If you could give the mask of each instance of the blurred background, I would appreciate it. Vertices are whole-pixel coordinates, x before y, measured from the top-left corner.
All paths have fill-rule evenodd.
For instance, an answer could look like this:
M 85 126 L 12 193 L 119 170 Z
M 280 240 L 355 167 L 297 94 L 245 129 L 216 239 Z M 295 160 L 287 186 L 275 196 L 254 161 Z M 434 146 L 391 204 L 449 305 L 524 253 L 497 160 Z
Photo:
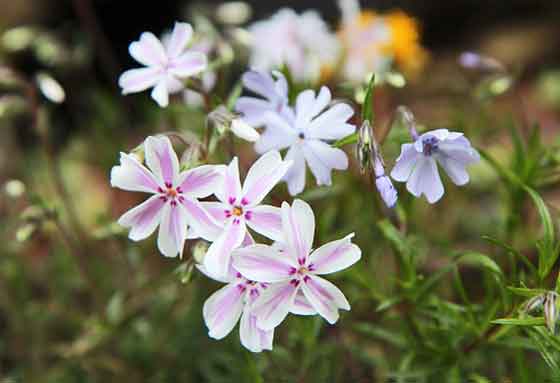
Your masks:
M 128 54 L 128 45 L 145 30 L 160 35 L 177 20 L 190 21 L 201 15 L 225 36 L 286 6 L 299 12 L 315 8 L 336 31 L 340 24 L 340 11 L 335 1 L 251 1 L 239 25 L 220 20 L 219 1 L 177 1 L 137 2 L 90 0 L 0 0 L 0 270 L 0 382 L 260 382 L 369 382 L 466 381 L 527 382 L 544 381 L 552 376 L 535 348 L 518 332 L 507 340 L 486 344 L 479 340 L 488 328 L 465 325 L 464 295 L 457 292 L 457 276 L 435 280 L 417 312 L 396 298 L 401 288 L 394 239 L 399 237 L 417 260 L 418 284 L 441 271 L 455 251 L 474 250 L 491 254 L 507 275 L 501 285 L 518 285 L 520 280 L 530 283 L 529 273 L 480 237 L 484 234 L 504 241 L 535 261 L 534 239 L 539 235 L 538 219 L 523 195 L 501 186 L 499 177 L 487 163 L 474 168 L 468 189 L 446 184 L 446 198 L 434 206 L 412 199 L 402 187 L 399 217 L 407 226 L 402 239 L 389 229 L 395 215 L 384 210 L 354 159 L 349 172 L 336 174 L 333 189 L 318 188 L 303 195 L 318 212 L 318 244 L 355 230 L 365 257 L 360 266 L 338 277 L 354 308 L 335 327 L 314 318 L 289 318 L 286 328 L 278 331 L 274 352 L 254 355 L 241 348 L 236 330 L 221 343 L 207 338 L 200 305 L 219 285 L 192 274 L 192 264 L 160 257 L 153 238 L 133 244 L 114 220 L 142 197 L 110 189 L 108 176 L 121 151 L 131 151 L 148 135 L 173 129 L 202 131 L 205 115 L 195 108 L 176 105 L 160 110 L 146 93 L 123 97 L 116 83 L 120 73 L 137 65 Z M 555 217 L 560 207 L 558 156 L 560 122 L 560 2 L 551 0 L 360 1 L 362 7 L 382 14 L 399 9 L 418 21 L 419 42 L 429 57 L 421 69 L 398 84 L 386 84 L 377 89 L 374 105 L 378 126 L 386 126 L 396 105 L 405 104 L 413 110 L 421 128 L 447 128 L 466 132 L 475 146 L 483 148 L 514 170 L 525 164 L 511 132 L 518 129 L 526 140 L 534 124 L 540 125 L 539 140 L 532 147 L 531 158 L 548 159 L 528 172 L 525 181 L 542 193 Z M 509 314 L 515 301 L 509 298 L 493 307 L 503 292 L 489 273 L 467 265 L 458 271 L 480 323 Z M 498 78 L 462 69 L 457 60 L 462 51 L 477 51 L 498 60 L 508 70 Z M 220 87 L 230 90 L 247 66 L 247 54 L 233 46 L 236 58 Z M 389 168 L 406 136 L 406 128 L 393 128 L 384 148 Z M 255 156 L 250 145 L 237 142 L 235 149 L 246 169 Z M 339 97 L 353 98 L 354 94 L 340 89 Z M 278 198 L 289 198 L 283 188 Z M 225 152 L 216 159 L 229 160 Z

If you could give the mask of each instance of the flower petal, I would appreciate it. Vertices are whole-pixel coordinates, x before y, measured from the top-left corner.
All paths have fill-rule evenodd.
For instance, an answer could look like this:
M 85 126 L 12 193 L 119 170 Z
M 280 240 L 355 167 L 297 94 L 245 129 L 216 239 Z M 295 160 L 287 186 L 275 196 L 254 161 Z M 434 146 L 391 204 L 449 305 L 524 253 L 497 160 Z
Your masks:
M 138 241 L 146 238 L 152 234 L 155 230 L 160 221 L 163 206 L 165 202 L 158 195 L 154 195 L 139 205 L 128 211 L 119 218 L 118 222 L 121 226 L 131 228 L 129 234 L 129 238 L 134 241 Z
M 226 223 L 228 217 L 226 213 L 228 211 L 231 209 L 230 205 L 220 202 L 213 202 L 215 201 L 210 202 L 202 201 L 200 204 L 220 226 L 224 227 Z
M 259 158 L 252 166 L 249 170 L 243 186 L 242 193 L 244 203 L 250 206 L 254 206 L 260 203 L 270 191 L 282 178 L 287 171 L 291 163 L 286 161 L 282 161 L 279 151 L 270 151 Z
M 219 188 L 215 192 L 215 194 L 218 199 L 224 203 L 232 204 L 236 203 L 240 203 L 240 201 L 236 201 L 241 197 L 241 186 L 239 174 L 238 159 L 239 158 L 235 157 L 233 159 L 227 167 L 224 173 L 224 180 L 223 187 Z
M 246 228 L 244 221 L 230 220 L 219 237 L 210 247 L 204 257 L 204 265 L 207 271 L 213 275 L 215 275 L 219 278 L 227 274 L 230 264 L 232 251 L 239 247 L 245 238 Z
M 146 67 L 148 68 L 131 69 L 122 73 L 118 80 L 118 84 L 122 89 L 122 93 L 126 95 L 127 94 L 139 92 L 143 91 L 157 84 L 161 78 L 161 72 L 159 68 L 153 67 Z
M 258 244 L 238 249 L 234 252 L 233 259 L 233 267 L 248 279 L 260 282 L 271 282 L 269 283 L 284 281 L 291 279 L 298 266 L 291 258 L 279 252 L 268 245 Z
M 296 131 L 290 124 L 288 120 L 276 113 L 268 112 L 264 116 L 264 122 L 266 127 L 261 134 L 260 138 L 255 145 L 255 152 L 262 154 L 273 149 L 280 150 L 289 146 L 296 142 L 298 138 L 298 135 Z
M 181 173 L 178 180 L 178 185 L 186 195 L 195 198 L 203 198 L 213 194 L 216 189 L 220 187 L 223 182 L 223 179 L 225 170 L 225 166 L 221 165 L 204 165 L 190 169 Z
M 417 161 L 416 165 L 406 185 L 408 191 L 417 197 L 424 193 L 429 203 L 435 203 L 444 195 L 444 189 L 438 172 L 437 165 L 434 159 L 430 157 L 421 156 Z
M 345 123 L 350 119 L 354 113 L 353 107 L 343 103 L 338 103 L 314 119 L 308 127 L 306 137 L 327 140 L 337 140 L 347 136 L 355 132 L 356 128 L 354 125 Z
M 390 174 L 393 179 L 400 182 L 406 182 L 409 178 L 415 166 L 418 159 L 422 154 L 417 152 L 413 144 L 409 143 L 401 145 L 401 153 L 397 159 L 395 165 Z
M 459 186 L 467 184 L 469 180 L 469 175 L 465 167 L 464 163 L 462 163 L 449 157 L 440 156 L 438 158 L 439 162 L 447 174 L 455 184 Z
M 309 89 L 303 91 L 297 96 L 296 101 L 295 109 L 296 115 L 296 126 L 301 126 L 310 122 L 313 116 L 312 113 L 314 109 L 315 103 L 315 91 Z
M 288 151 L 285 158 L 286 161 L 293 161 L 293 163 L 290 167 L 287 173 L 285 174 L 284 179 L 287 182 L 290 195 L 294 196 L 300 193 L 304 190 L 305 186 L 306 176 L 306 167 L 305 158 L 304 154 L 300 145 L 292 145 Z
M 200 52 L 190 51 L 183 54 L 177 58 L 173 60 L 169 68 L 169 73 L 181 78 L 192 76 L 200 73 L 206 69 L 208 64 L 206 55 Z
M 343 238 L 342 239 L 330 242 L 316 249 L 310 256 L 310 265 L 313 264 L 313 273 L 318 274 L 328 274 L 345 269 L 357 262 L 361 257 L 361 251 L 358 246 L 350 242 L 354 235 L 353 233 Z
M 166 53 L 163 46 L 158 38 L 152 32 L 145 32 L 141 34 L 139 41 L 132 42 L 129 46 L 129 53 L 135 60 L 144 65 L 149 66 L 163 66 L 167 60 Z
M 277 97 L 277 91 L 275 83 L 273 78 L 268 72 L 251 70 L 246 72 L 242 75 L 242 80 L 244 87 L 257 94 L 269 100 L 275 100 Z
M 301 288 L 306 298 L 316 311 L 331 324 L 335 323 L 339 317 L 338 309 L 350 310 L 350 306 L 344 295 L 335 285 L 328 281 L 317 276 L 308 274 L 308 276 L 301 285 Z
M 256 301 L 252 311 L 257 317 L 257 326 L 263 330 L 272 330 L 284 320 L 293 304 L 298 288 L 295 283 L 286 282 L 273 284 L 263 291 L 260 298 Z
M 266 113 L 272 111 L 272 107 L 270 102 L 258 98 L 250 97 L 240 97 L 236 102 L 235 111 L 242 114 L 242 118 L 248 125 L 258 127 L 262 125 L 265 121 L 264 117 Z
M 282 207 L 282 225 L 286 243 L 292 250 L 287 252 L 292 253 L 300 264 L 304 264 L 311 250 L 314 238 L 315 224 L 315 220 L 313 212 L 309 204 L 301 200 L 297 199 L 293 201 L 291 208 L 287 202 L 283 202 Z
M 210 296 L 205 302 L 203 308 L 203 316 L 205 323 L 209 330 L 209 337 L 216 339 L 221 339 L 228 335 L 235 326 L 240 317 L 244 307 L 243 300 L 244 290 L 236 284 L 232 283 L 223 287 Z
M 244 140 L 251 142 L 256 142 L 260 138 L 260 134 L 250 125 L 243 119 L 237 118 L 233 120 L 230 128 L 232 133 L 233 133 L 238 137 Z
M 188 214 L 188 223 L 193 229 L 199 237 L 209 241 L 213 241 L 217 239 L 223 231 L 223 227 L 204 209 L 199 201 L 186 197 L 185 196 L 181 203 Z
M 120 157 L 120 165 L 115 166 L 111 169 L 110 182 L 112 187 L 116 187 L 128 191 L 136 191 L 152 193 L 157 193 L 159 187 L 158 182 L 152 173 L 141 164 L 134 155 L 127 154 L 121 152 Z
M 324 142 L 317 140 L 306 140 L 303 148 L 303 152 L 311 170 L 315 177 L 318 185 L 331 185 L 331 169 L 345 170 L 348 166 L 348 159 L 346 153 L 342 150 L 338 148 L 334 148 Z
M 145 150 L 146 162 L 149 167 L 157 178 L 162 184 L 169 184 L 166 186 L 176 186 L 176 182 L 178 177 L 179 165 L 178 159 L 169 139 L 164 136 L 150 136 L 145 141 Z
M 282 226 L 282 217 L 280 208 L 266 205 L 262 205 L 249 209 L 246 218 L 246 223 L 250 228 L 262 235 L 275 241 L 280 241 L 283 239 Z
M 151 97 L 155 100 L 160 107 L 167 107 L 169 103 L 169 90 L 167 84 L 167 79 L 160 79 L 160 80 L 153 89 L 151 93 Z
M 160 252 L 167 257 L 176 257 L 178 253 L 181 258 L 187 233 L 187 214 L 181 204 L 172 205 L 171 203 L 166 203 L 163 208 L 157 242 Z
M 179 22 L 175 22 L 175 24 L 168 44 L 167 45 L 167 54 L 169 58 L 175 58 L 179 56 L 184 50 L 190 41 L 192 37 L 193 31 L 192 27 L 189 23 Z
M 239 330 L 241 343 L 243 346 L 252 352 L 260 352 L 264 350 L 272 350 L 273 339 L 274 335 L 274 329 L 267 331 L 262 330 L 257 327 L 257 318 L 246 305 L 241 317 Z
M 291 309 L 290 312 L 297 315 L 315 315 L 318 313 L 309 302 L 303 293 L 301 289 L 299 289 Z

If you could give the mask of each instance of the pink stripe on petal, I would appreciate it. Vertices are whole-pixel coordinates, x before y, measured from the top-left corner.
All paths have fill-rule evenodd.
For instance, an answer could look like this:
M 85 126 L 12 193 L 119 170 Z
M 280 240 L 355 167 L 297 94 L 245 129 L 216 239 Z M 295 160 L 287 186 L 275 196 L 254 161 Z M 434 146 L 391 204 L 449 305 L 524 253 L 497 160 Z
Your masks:
M 146 162 L 148 166 L 152 171 L 162 182 L 167 184 L 166 186 L 170 187 L 174 185 L 178 175 L 179 167 L 178 159 L 174 151 L 169 138 L 161 136 L 150 136 L 145 141 L 145 150 Z
M 286 203 L 282 203 L 282 224 L 286 242 L 294 249 L 298 262 L 302 264 L 306 263 L 307 258 L 312 247 L 315 227 L 315 220 L 313 212 L 310 206 L 303 200 L 295 199 L 291 207 Z
M 274 284 L 264 290 L 260 298 L 255 304 L 254 313 L 257 317 L 257 326 L 263 330 L 272 330 L 284 320 L 293 304 L 298 288 L 295 284 L 288 282 L 284 282 L 280 283 Z
M 324 279 L 317 276 L 308 274 L 308 276 L 302 284 L 301 287 L 304 294 L 308 301 L 320 315 L 326 319 L 331 324 L 335 323 L 339 317 L 338 309 L 350 310 L 350 307 L 346 299 L 340 290 L 335 285 Z
M 259 233 L 275 241 L 282 241 L 284 237 L 282 230 L 282 218 L 281 209 L 276 207 L 265 205 L 261 205 L 246 211 L 246 222 L 249 227 Z
M 289 280 L 295 273 L 298 267 L 297 263 L 293 262 L 291 258 L 285 256 L 270 246 L 258 244 L 239 249 L 234 252 L 234 257 L 233 262 L 234 268 L 247 278 L 254 281 L 265 282 L 277 282 Z
M 205 323 L 209 330 L 209 337 L 216 339 L 221 339 L 229 334 L 239 319 L 243 308 L 243 296 L 244 292 L 243 288 L 239 285 L 233 283 L 225 286 L 210 296 L 206 301 L 203 307 L 203 316 Z
M 290 312 L 297 315 L 314 315 L 318 313 L 309 302 L 300 288 L 296 296 Z
M 146 238 L 152 234 L 155 230 L 160 221 L 160 217 L 164 203 L 165 203 L 159 196 L 155 195 L 127 212 L 119 218 L 118 223 L 122 226 L 131 228 L 129 235 L 130 240 L 138 241 Z
M 233 250 L 240 246 L 244 239 L 246 232 L 245 222 L 234 223 L 232 219 L 226 226 L 222 233 L 214 243 L 210 247 L 204 258 L 204 266 L 208 272 L 219 277 L 226 276 L 230 266 L 231 255 Z
M 256 316 L 252 314 L 251 310 L 247 307 L 245 307 L 240 322 L 240 339 L 243 346 L 252 352 L 260 352 L 263 350 L 272 349 L 272 341 L 274 330 L 266 331 L 262 330 L 257 327 L 257 320 Z
M 342 270 L 356 263 L 361 257 L 361 250 L 355 245 L 351 243 L 352 234 L 342 239 L 325 244 L 313 252 L 310 257 L 310 265 L 313 265 L 313 272 L 316 274 L 327 274 Z
M 188 214 L 188 222 L 199 236 L 206 240 L 211 241 L 216 240 L 222 232 L 223 228 L 219 223 L 215 221 L 213 217 L 202 207 L 201 203 L 196 200 L 188 198 L 184 198 L 181 202 Z
M 110 178 L 111 186 L 130 191 L 136 191 L 152 193 L 157 193 L 159 186 L 153 174 L 138 161 L 134 155 L 123 153 L 121 153 L 120 160 L 120 165 L 112 167 Z
M 174 257 L 178 254 L 182 256 L 183 249 L 186 238 L 187 230 L 187 214 L 184 210 L 183 206 L 179 204 L 173 205 L 170 203 L 166 203 L 163 209 L 159 231 L 158 238 L 158 247 L 162 254 L 167 257 Z
M 231 211 L 231 205 L 220 202 L 208 202 L 202 201 L 204 202 L 200 202 L 201 206 L 209 213 L 219 226 L 223 228 L 226 224 L 228 216 L 227 212 Z
M 232 204 L 242 202 L 237 200 L 241 193 L 241 187 L 239 173 L 238 160 L 235 156 L 228 166 L 224 174 L 224 181 L 223 188 L 217 190 L 215 194 L 223 203 Z
M 281 157 L 278 151 L 270 151 L 258 159 L 249 170 L 243 186 L 242 194 L 250 206 L 254 206 L 260 203 L 270 191 L 283 177 L 289 168 L 290 163 L 282 161 Z
M 204 198 L 214 193 L 217 188 L 219 188 L 224 176 L 225 166 L 203 165 L 181 173 L 178 184 L 182 192 L 194 198 Z

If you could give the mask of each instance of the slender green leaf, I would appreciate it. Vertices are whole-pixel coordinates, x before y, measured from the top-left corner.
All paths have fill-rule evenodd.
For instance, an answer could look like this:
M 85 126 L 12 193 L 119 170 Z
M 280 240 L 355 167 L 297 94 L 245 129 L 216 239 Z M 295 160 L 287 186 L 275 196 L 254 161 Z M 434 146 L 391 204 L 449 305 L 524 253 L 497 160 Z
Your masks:
M 530 317 L 528 318 L 502 318 L 491 321 L 491 323 L 496 324 L 506 325 L 521 326 L 545 326 L 545 321 L 544 317 Z

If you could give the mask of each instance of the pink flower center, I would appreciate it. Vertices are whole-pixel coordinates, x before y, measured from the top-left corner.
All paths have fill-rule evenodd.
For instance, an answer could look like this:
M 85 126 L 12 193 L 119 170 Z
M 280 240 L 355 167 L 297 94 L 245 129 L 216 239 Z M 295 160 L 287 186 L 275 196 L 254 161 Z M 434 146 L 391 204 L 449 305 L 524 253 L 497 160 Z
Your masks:
M 160 198 L 165 202 L 170 201 L 171 205 L 176 206 L 177 204 L 177 200 L 181 203 L 184 199 L 184 197 L 180 195 L 183 194 L 181 187 L 173 187 L 173 185 L 169 183 L 165 183 L 165 189 L 161 188 L 162 187 L 158 188 L 158 192 L 161 194 Z

